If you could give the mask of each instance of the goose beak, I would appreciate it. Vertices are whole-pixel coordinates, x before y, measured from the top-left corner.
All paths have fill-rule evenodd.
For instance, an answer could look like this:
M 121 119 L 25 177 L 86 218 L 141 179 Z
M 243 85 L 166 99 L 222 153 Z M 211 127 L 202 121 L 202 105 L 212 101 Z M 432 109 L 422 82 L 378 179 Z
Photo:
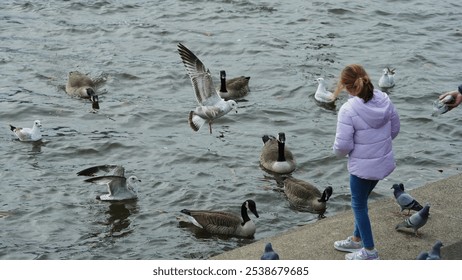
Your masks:
M 254 215 L 258 218 L 259 218 L 259 216 L 257 210 L 255 209 L 256 210 L 251 210 Z
M 90 98 L 92 102 L 92 109 L 96 110 L 99 109 L 100 109 L 98 100 L 98 96 L 96 95 L 92 95 Z

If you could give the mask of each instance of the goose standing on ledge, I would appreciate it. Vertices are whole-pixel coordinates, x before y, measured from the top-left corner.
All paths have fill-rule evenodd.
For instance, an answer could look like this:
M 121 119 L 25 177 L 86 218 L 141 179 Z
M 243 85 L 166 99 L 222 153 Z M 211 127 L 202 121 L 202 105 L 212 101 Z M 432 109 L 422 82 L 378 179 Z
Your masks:
M 71 71 L 68 75 L 68 79 L 65 90 L 71 96 L 89 99 L 92 101 L 92 109 L 99 109 L 98 97 L 95 92 L 96 87 L 95 83 L 91 78 L 84 74 L 77 71 Z
M 210 134 L 212 134 L 212 122 L 216 119 L 230 112 L 233 108 L 237 108 L 237 103 L 233 100 L 226 101 L 219 96 L 214 86 L 210 72 L 205 66 L 190 50 L 180 43 L 178 45 L 178 51 L 181 58 L 192 83 L 199 106 L 194 111 L 190 111 L 188 122 L 190 126 L 194 131 L 198 131 L 206 121 L 208 121 Z
M 35 120 L 32 128 L 26 128 L 16 127 L 10 124 L 10 130 L 17 136 L 20 141 L 36 141 L 41 140 L 42 136 L 41 134 L 40 127 L 42 126 L 40 121 L 39 120 Z
M 258 218 L 259 216 L 257 211 L 255 202 L 252 200 L 246 200 L 241 207 L 241 217 L 231 213 L 218 211 L 196 210 L 192 210 L 184 209 L 180 212 L 188 216 L 189 221 L 199 228 L 202 228 L 208 232 L 214 234 L 235 236 L 252 238 L 256 231 L 256 227 L 253 221 L 248 217 L 248 209 Z
M 331 186 L 326 187 L 322 193 L 314 186 L 308 182 L 290 177 L 286 177 L 284 181 L 284 191 L 289 201 L 294 207 L 304 209 L 308 211 L 313 213 L 318 214 L 320 219 L 325 217 L 324 214 L 326 210 L 327 206 L 327 202 L 331 196 L 333 192 L 333 190 Z
M 296 163 L 293 156 L 291 152 L 285 145 L 285 133 L 280 132 L 277 139 L 273 136 L 265 135 L 262 138 L 264 145 L 260 157 L 260 164 L 267 170 L 280 174 L 285 174 L 290 173 L 296 169 Z
M 246 96 L 249 92 L 249 83 L 250 77 L 241 76 L 227 80 L 226 77 L 226 73 L 223 69 L 220 73 L 220 87 L 217 87 L 217 91 L 221 98 L 225 100 L 237 100 L 242 98 Z

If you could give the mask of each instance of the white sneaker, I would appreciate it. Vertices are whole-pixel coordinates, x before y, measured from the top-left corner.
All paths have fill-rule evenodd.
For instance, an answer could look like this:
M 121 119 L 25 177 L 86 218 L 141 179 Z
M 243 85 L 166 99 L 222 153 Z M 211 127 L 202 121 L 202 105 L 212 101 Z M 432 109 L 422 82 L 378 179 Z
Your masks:
M 346 260 L 379 260 L 379 258 L 377 250 L 373 249 L 374 250 L 366 250 L 365 248 L 361 248 L 361 249 L 355 252 L 346 254 L 345 257 Z
M 334 248 L 340 251 L 349 252 L 354 252 L 359 251 L 362 247 L 362 243 L 360 242 L 353 241 L 352 236 L 349 236 L 347 239 L 334 242 Z

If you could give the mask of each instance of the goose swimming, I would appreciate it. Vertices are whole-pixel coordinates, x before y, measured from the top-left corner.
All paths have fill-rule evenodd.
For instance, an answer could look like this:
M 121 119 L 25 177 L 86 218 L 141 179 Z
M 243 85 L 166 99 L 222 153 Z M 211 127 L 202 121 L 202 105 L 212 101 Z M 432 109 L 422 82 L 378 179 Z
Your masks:
M 220 73 L 220 86 L 216 88 L 217 91 L 221 98 L 225 100 L 235 100 L 240 99 L 246 96 L 249 92 L 249 83 L 250 77 L 241 76 L 226 80 L 226 73 L 223 69 Z
M 268 135 L 264 135 L 262 138 L 264 145 L 260 157 L 260 163 L 265 169 L 276 173 L 283 174 L 291 173 L 296 167 L 296 163 L 293 156 L 291 152 L 285 145 L 286 138 L 285 137 L 285 133 L 278 133 L 278 138 Z
M 94 81 L 88 76 L 80 72 L 76 71 L 71 71 L 68 75 L 68 80 L 65 89 L 67 93 L 71 96 L 88 99 L 92 100 L 92 109 L 99 109 L 99 104 L 98 97 L 95 92 L 96 85 Z
M 324 214 L 326 210 L 327 206 L 327 202 L 331 196 L 333 191 L 332 187 L 328 186 L 322 193 L 313 185 L 305 181 L 291 177 L 284 178 L 284 191 L 289 201 L 294 207 L 299 208 L 305 209 L 308 211 L 319 215 L 319 218 L 325 218 Z
M 253 237 L 256 231 L 256 227 L 253 221 L 249 218 L 248 211 L 250 211 L 258 218 L 259 216 L 257 211 L 255 202 L 249 199 L 244 202 L 241 207 L 241 216 L 238 216 L 232 213 L 218 211 L 198 210 L 192 210 L 184 209 L 180 212 L 186 215 L 191 223 L 200 228 L 202 228 L 208 232 L 214 234 L 227 235 L 243 237 Z

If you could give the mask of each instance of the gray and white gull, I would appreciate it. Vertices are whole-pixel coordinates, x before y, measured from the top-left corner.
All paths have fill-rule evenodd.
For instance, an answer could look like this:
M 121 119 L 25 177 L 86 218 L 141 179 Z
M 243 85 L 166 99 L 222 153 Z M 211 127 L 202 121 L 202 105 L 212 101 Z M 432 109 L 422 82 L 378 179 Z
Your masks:
M 137 199 L 138 195 L 137 188 L 138 190 L 138 183 L 142 181 L 135 176 L 131 176 L 127 178 L 124 176 L 125 171 L 124 167 L 119 165 L 101 165 L 88 168 L 78 172 L 77 175 L 90 176 L 94 176 L 102 172 L 110 175 L 95 176 L 83 181 L 89 182 L 101 185 L 107 185 L 108 189 L 108 194 L 105 194 L 97 196 L 97 199 L 105 201 L 117 201 Z
M 20 141 L 26 141 L 24 142 L 31 141 L 38 141 L 42 139 L 42 136 L 40 128 L 42 126 L 40 121 L 39 120 L 35 120 L 32 128 L 26 128 L 16 127 L 10 124 L 10 129 L 17 137 Z
M 178 51 L 188 74 L 191 80 L 197 101 L 199 105 L 194 111 L 190 111 L 188 120 L 189 126 L 195 131 L 197 131 L 208 121 L 210 134 L 212 133 L 212 122 L 216 119 L 225 115 L 233 109 L 237 108 L 237 103 L 233 100 L 226 101 L 218 95 L 212 80 L 210 72 L 194 53 L 193 53 L 186 47 L 180 43 L 178 45 Z

